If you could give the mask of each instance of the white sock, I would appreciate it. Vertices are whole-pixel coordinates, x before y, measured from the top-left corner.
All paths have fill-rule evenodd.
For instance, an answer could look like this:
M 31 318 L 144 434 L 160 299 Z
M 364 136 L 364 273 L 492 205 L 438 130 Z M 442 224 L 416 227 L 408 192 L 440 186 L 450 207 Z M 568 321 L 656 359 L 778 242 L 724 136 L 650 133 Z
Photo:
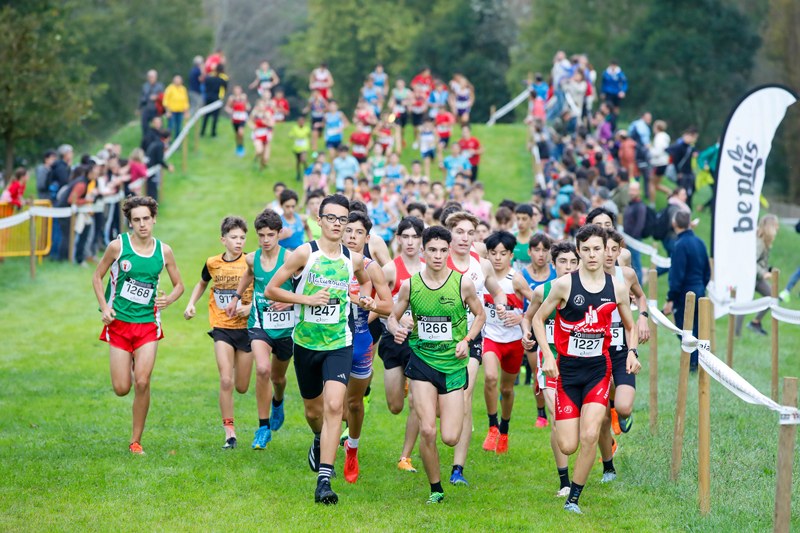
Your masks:
M 359 440 L 358 438 L 354 439 L 350 437 L 349 436 L 347 440 L 349 448 L 353 449 L 357 449 L 358 447 Z

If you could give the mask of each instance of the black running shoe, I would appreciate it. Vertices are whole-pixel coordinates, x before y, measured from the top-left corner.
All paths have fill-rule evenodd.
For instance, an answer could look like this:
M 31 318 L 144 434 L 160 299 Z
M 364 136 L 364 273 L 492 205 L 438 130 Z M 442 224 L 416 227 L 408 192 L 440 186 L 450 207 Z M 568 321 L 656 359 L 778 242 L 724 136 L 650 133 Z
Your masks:
M 319 472 L 320 460 L 320 443 L 315 440 L 309 449 L 308 456 L 308 461 L 310 469 L 315 472 Z
M 237 446 L 237 441 L 236 437 L 231 437 L 226 440 L 226 441 L 222 448 L 225 449 L 233 449 Z
M 330 481 L 326 480 L 318 482 L 315 492 L 315 503 L 322 503 L 326 505 L 334 505 L 338 503 L 338 495 L 331 489 Z

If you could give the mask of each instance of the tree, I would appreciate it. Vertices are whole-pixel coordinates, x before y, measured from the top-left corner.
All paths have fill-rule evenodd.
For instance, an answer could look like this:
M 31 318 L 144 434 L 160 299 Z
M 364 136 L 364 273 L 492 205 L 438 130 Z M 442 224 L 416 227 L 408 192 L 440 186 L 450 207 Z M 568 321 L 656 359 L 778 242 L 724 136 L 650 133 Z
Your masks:
M 47 6 L 44 10 L 23 12 L 7 4 L 0 9 L 0 50 L 4 50 L 4 57 L 0 64 L 0 93 L 4 102 L 0 109 L 0 136 L 5 147 L 5 171 L 8 176 L 13 168 L 16 148 L 19 142 L 43 136 L 42 130 L 53 133 L 76 129 L 92 108 L 92 99 L 97 93 L 97 89 L 86 83 L 94 69 L 81 61 L 63 54 L 69 35 L 64 23 L 64 13 L 54 7 Z
M 631 89 L 626 100 L 625 107 L 651 110 L 656 117 L 666 117 L 669 121 L 670 129 L 677 133 L 692 124 L 698 127 L 705 142 L 712 142 L 720 135 L 722 123 L 730 108 L 746 88 L 753 65 L 753 59 L 760 42 L 753 23 L 738 10 L 719 0 L 674 0 L 670 2 L 650 2 L 645 15 L 635 23 L 627 38 L 621 41 L 617 48 L 618 55 L 625 66 Z

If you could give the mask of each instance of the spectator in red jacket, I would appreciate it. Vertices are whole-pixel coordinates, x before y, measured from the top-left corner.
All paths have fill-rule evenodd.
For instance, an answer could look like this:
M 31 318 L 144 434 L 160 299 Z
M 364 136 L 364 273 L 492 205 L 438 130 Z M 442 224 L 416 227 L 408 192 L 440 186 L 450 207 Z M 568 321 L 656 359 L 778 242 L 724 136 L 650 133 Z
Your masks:
M 19 167 L 13 173 L 12 180 L 8 186 L 3 192 L 0 198 L 0 202 L 7 202 L 14 206 L 15 208 L 20 209 L 22 205 L 30 202 L 23 198 L 28 179 L 28 173 L 26 167 Z

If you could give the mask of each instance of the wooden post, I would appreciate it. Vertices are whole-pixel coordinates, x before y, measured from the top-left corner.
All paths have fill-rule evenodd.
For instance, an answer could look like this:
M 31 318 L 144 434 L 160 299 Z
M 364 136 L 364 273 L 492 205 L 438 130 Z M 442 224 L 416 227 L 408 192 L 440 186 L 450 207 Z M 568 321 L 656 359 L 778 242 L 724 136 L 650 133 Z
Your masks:
M 658 416 L 658 327 L 650 316 L 649 321 L 650 332 L 649 349 L 649 421 L 650 431 L 654 436 L 657 432 Z M 658 278 L 656 269 L 650 268 L 648 275 L 648 295 L 650 301 L 657 301 L 658 295 Z
M 37 246 L 36 234 L 35 217 L 31 216 L 29 219 L 29 226 L 30 248 L 30 273 L 31 279 L 35 279 L 36 271 L 36 244 Z
M 690 353 L 686 352 L 682 349 L 681 354 L 674 430 L 671 467 L 671 479 L 674 481 L 678 479 L 681 465 L 684 432 L 687 395 L 690 360 Z M 693 328 L 694 318 L 694 312 L 696 297 L 695 293 L 690 291 L 686 294 L 684 314 L 683 330 L 691 332 Z
M 735 325 L 736 317 L 732 314 L 728 314 L 728 325 L 727 348 L 726 364 L 731 368 L 733 368 L 733 350 L 735 338 Z M 732 301 L 735 302 L 736 294 L 736 287 L 730 290 L 730 296 Z
M 67 236 L 69 245 L 68 256 L 69 262 L 74 262 L 75 256 L 75 235 L 76 213 L 73 211 L 70 216 L 69 235 Z
M 701 365 L 698 369 L 698 500 L 701 513 L 706 515 L 710 510 L 710 385 L 709 376 Z M 710 343 L 711 331 L 714 321 L 712 305 L 709 298 L 704 297 L 699 299 L 699 321 L 698 336 L 700 341 Z
M 188 158 L 188 139 L 184 138 L 182 145 L 182 172 L 185 173 L 187 172 Z
M 774 401 L 778 402 L 778 393 L 779 351 L 778 320 L 770 312 L 772 324 L 772 350 L 771 354 L 772 364 L 772 378 L 771 397 Z M 779 269 L 773 269 L 771 273 L 771 294 L 772 298 L 777 298 L 779 289 L 779 277 L 780 273 Z
M 792 472 L 797 431 L 797 425 L 781 425 L 779 431 L 777 474 L 775 506 L 774 513 L 774 532 L 786 533 L 790 531 L 792 485 Z M 798 379 L 794 377 L 784 377 L 783 404 L 796 408 L 798 396 Z

